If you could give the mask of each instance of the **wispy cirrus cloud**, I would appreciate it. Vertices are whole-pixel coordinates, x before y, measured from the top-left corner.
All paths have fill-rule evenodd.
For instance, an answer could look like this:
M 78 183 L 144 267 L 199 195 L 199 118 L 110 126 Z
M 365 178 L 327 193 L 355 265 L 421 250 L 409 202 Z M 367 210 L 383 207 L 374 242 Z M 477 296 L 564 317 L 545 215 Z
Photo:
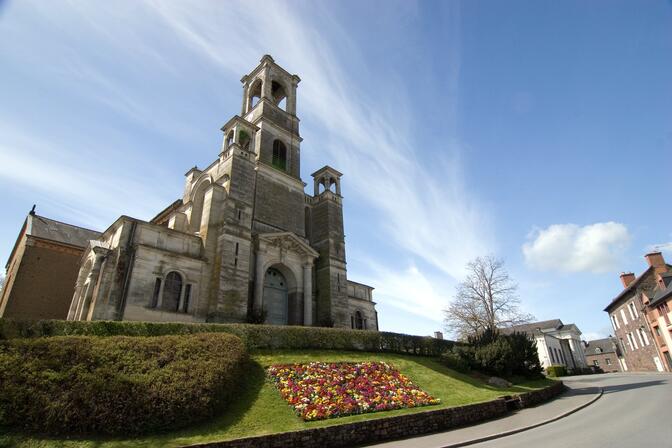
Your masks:
M 357 41 L 332 12 L 330 3 L 233 1 L 206 3 L 149 1 L 106 4 L 72 1 L 67 9 L 52 3 L 38 5 L 46 34 L 52 24 L 53 53 L 67 56 L 61 66 L 55 56 L 46 69 L 70 83 L 70 89 L 145 127 L 154 127 L 166 135 L 184 139 L 192 130 L 178 118 L 180 89 L 202 90 L 203 95 L 220 95 L 221 90 L 236 89 L 227 83 L 250 70 L 264 53 L 271 53 L 282 66 L 301 75 L 298 106 L 303 125 L 303 167 L 328 163 L 345 173 L 344 187 L 348 202 L 361 213 L 370 214 L 372 230 L 384 232 L 386 242 L 406 260 L 419 259 L 449 280 L 460 277 L 467 261 L 477 255 L 491 252 L 495 244 L 487 208 L 470 191 L 463 175 L 459 135 L 460 43 L 460 5 L 452 3 L 448 11 L 449 44 L 443 56 L 452 60 L 443 76 L 447 104 L 444 122 L 453 138 L 430 140 L 431 148 L 421 148 L 415 135 L 429 133 L 408 101 L 418 87 L 413 82 L 372 70 Z M 35 166 L 46 171 L 47 166 L 62 168 L 61 174 L 51 180 L 50 196 L 67 199 L 76 213 L 87 214 L 86 209 L 119 204 L 124 192 L 114 188 L 97 188 L 96 180 L 107 179 L 106 185 L 128 185 L 144 203 L 118 212 L 148 214 L 147 209 L 159 210 L 169 197 L 160 183 L 147 183 L 136 166 L 128 172 L 109 170 L 86 176 L 96 164 L 77 157 L 84 147 L 79 141 L 50 142 L 49 149 L 77 161 L 76 168 L 65 167 L 59 158 L 42 159 L 40 151 L 10 144 L 0 135 L 0 150 L 14 161 L 0 172 L 0 179 L 32 183 L 30 177 L 17 174 L 21 167 Z M 383 284 L 394 284 L 394 268 L 407 288 L 378 287 L 377 296 L 401 308 L 415 311 L 420 302 L 423 316 L 437 316 L 447 299 L 432 285 L 435 279 L 412 263 L 400 260 L 389 272 L 376 275 Z M 155 83 L 169 86 L 149 96 Z M 413 10 L 404 10 L 405 20 L 412 20 Z M 144 151 L 141 143 L 124 151 Z M 17 26 L 15 36 L 30 37 Z M 212 149 L 194 149 L 199 157 Z M 151 166 L 169 163 L 158 157 Z M 175 103 L 166 102 L 166 96 L 176 96 Z M 32 52 L 14 56 L 31 59 Z M 0 51 L 13 52 L 9 47 L 0 45 Z M 32 46 L 39 47 L 39 39 L 32 39 Z
M 123 166 L 97 163 L 92 166 L 87 162 L 97 156 L 88 151 L 86 142 L 80 142 L 81 146 L 70 147 L 68 152 L 54 151 L 61 145 L 45 141 L 15 127 L 10 128 L 5 125 L 0 125 L 0 178 L 5 182 L 23 186 L 25 193 L 32 192 L 31 199 L 39 205 L 50 204 L 53 209 L 65 210 L 75 223 L 91 228 L 104 229 L 110 224 L 110 216 L 117 216 L 123 213 L 141 218 L 148 219 L 155 215 L 166 202 L 166 198 L 152 186 L 154 180 L 149 175 L 140 177 L 132 171 L 123 172 Z M 110 148 L 100 142 L 95 148 L 103 153 L 110 152 Z M 122 203 L 125 210 L 119 210 Z
M 443 154 L 440 159 L 419 161 L 420 148 L 413 147 L 413 132 L 420 132 L 398 124 L 413 121 L 412 112 L 399 103 L 400 94 L 394 97 L 394 107 L 388 104 L 389 96 L 375 95 L 386 89 L 375 84 L 385 84 L 385 79 L 369 71 L 356 49 L 358 45 L 350 41 L 337 22 L 304 19 L 292 3 L 280 2 L 266 5 L 270 13 L 259 15 L 254 4 L 227 3 L 226 8 L 202 8 L 173 3 L 151 2 L 169 26 L 182 35 L 185 42 L 215 66 L 240 73 L 249 70 L 249 55 L 274 54 L 280 64 L 300 74 L 303 80 L 300 86 L 300 113 L 311 123 L 310 136 L 319 140 L 305 143 L 328 151 L 327 156 L 347 177 L 349 191 L 381 213 L 378 219 L 397 245 L 432 264 L 435 268 L 454 277 L 461 275 L 466 262 L 476 255 L 488 252 L 494 244 L 489 227 L 489 217 L 479 202 L 466 188 L 459 159 L 459 142 L 454 141 L 434 149 Z M 456 130 L 459 77 L 459 10 L 454 10 L 450 22 L 455 35 L 447 54 L 455 60 L 449 74 L 449 94 L 452 100 L 447 119 L 449 126 Z M 327 32 L 336 34 L 339 44 L 348 49 L 346 56 L 339 52 L 336 43 L 325 36 Z M 396 116 L 394 122 L 380 112 L 393 109 Z

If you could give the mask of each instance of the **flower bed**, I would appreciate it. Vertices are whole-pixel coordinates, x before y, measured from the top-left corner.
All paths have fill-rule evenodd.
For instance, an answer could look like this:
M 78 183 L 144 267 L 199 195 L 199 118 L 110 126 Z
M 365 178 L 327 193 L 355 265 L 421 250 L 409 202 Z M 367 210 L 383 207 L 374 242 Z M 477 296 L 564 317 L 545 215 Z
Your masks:
M 304 421 L 318 420 L 348 415 L 438 404 L 441 401 L 432 397 L 412 383 L 409 379 L 387 363 L 381 362 L 339 363 L 323 363 L 315 362 L 307 364 L 296 364 L 274 365 L 268 368 L 268 373 L 283 397 Z

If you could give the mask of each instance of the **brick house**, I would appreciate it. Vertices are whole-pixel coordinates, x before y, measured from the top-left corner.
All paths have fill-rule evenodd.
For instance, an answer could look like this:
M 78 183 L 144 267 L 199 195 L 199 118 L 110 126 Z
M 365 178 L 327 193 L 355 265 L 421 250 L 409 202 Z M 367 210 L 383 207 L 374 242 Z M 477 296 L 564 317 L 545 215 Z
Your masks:
M 662 356 L 668 371 L 672 371 L 672 356 L 668 348 L 672 346 L 672 316 L 669 309 L 672 308 L 672 272 L 666 273 L 657 275 L 657 285 L 651 293 L 642 293 L 643 302 L 647 310 L 647 316 L 654 335 L 654 340 Z
M 669 309 L 665 311 L 669 297 L 666 292 L 669 281 L 672 266 L 668 265 L 659 251 L 644 255 L 649 267 L 637 278 L 634 273 L 622 273 L 620 277 L 624 288 L 604 310 L 608 313 L 624 359 L 623 369 L 631 371 L 672 371 L 672 363 L 667 347 L 672 344 L 667 323 L 670 318 Z
M 619 372 L 623 371 L 622 366 L 622 356 L 617 339 L 612 337 L 585 342 L 584 351 L 586 356 L 586 360 L 589 366 L 599 369 L 605 373 Z
M 26 218 L 6 265 L 6 277 L 4 286 L 0 294 L 0 317 L 9 318 L 53 319 L 66 319 L 71 302 L 74 284 L 79 270 L 80 259 L 88 242 L 101 237 L 99 232 L 60 222 L 38 215 L 32 210 Z

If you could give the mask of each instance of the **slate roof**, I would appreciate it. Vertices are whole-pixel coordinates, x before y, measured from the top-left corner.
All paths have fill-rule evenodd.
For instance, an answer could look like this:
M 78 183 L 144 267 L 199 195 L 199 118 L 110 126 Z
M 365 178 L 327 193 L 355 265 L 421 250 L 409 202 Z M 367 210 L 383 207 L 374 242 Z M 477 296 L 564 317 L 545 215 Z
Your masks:
M 605 307 L 604 311 L 609 312 L 613 305 L 614 305 L 629 294 L 634 291 L 637 286 L 646 278 L 650 275 L 654 274 L 655 270 L 653 266 L 649 266 L 643 273 L 634 280 L 625 288 Z M 672 265 L 666 264 L 668 270 L 672 269 Z M 662 274 L 664 276 L 670 274 L 670 272 Z
M 32 212 L 29 213 L 19 234 L 5 267 L 8 268 L 11 261 L 16 251 L 23 234 L 37 238 L 61 243 L 82 248 L 86 247 L 89 241 L 97 239 L 101 236 L 100 232 L 65 223 L 37 215 Z
M 672 282 L 664 282 L 668 285 L 663 289 L 656 289 L 655 293 L 649 302 L 649 306 L 654 306 L 658 303 L 672 296 Z M 672 274 L 662 274 L 666 277 Z
M 67 244 L 83 248 L 88 244 L 89 240 L 100 238 L 101 233 L 96 231 L 68 224 L 37 215 L 29 215 L 28 220 L 28 225 L 26 230 L 26 234 L 35 237 Z
M 533 323 L 518 325 L 510 327 L 499 329 L 504 334 L 509 334 L 515 332 L 527 333 L 530 334 L 539 333 L 539 330 L 556 330 L 562 328 L 564 325 L 560 319 L 551 319 L 553 320 L 542 321 Z
M 615 338 L 605 338 L 603 339 L 595 340 L 587 342 L 587 346 L 583 349 L 586 355 L 594 355 L 606 353 L 615 353 L 617 347 Z M 598 351 L 598 349 L 602 351 Z

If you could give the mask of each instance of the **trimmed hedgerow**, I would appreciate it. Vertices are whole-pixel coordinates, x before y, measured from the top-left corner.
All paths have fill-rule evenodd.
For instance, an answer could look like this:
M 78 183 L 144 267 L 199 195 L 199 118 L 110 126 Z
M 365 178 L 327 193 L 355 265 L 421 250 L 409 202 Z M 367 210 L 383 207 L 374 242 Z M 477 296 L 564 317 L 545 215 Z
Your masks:
M 44 320 L 32 321 L 0 319 L 0 339 L 44 337 L 69 335 L 108 336 L 124 335 L 133 336 L 149 336 L 190 334 L 208 332 L 221 332 L 233 334 L 242 338 L 248 349 L 329 349 L 380 352 L 388 352 L 429 356 L 438 356 L 455 345 L 453 341 L 394 333 L 317 327 L 287 326 L 241 324 L 215 324 L 207 323 L 199 324 L 134 322 L 124 321 L 78 321 Z
M 67 336 L 47 338 L 0 340 L 0 426 L 49 434 L 133 434 L 179 428 L 210 417 L 233 398 L 247 358 L 245 346 L 239 338 L 228 334 L 200 334 L 184 336 L 141 337 L 118 336 L 105 338 L 86 336 Z

